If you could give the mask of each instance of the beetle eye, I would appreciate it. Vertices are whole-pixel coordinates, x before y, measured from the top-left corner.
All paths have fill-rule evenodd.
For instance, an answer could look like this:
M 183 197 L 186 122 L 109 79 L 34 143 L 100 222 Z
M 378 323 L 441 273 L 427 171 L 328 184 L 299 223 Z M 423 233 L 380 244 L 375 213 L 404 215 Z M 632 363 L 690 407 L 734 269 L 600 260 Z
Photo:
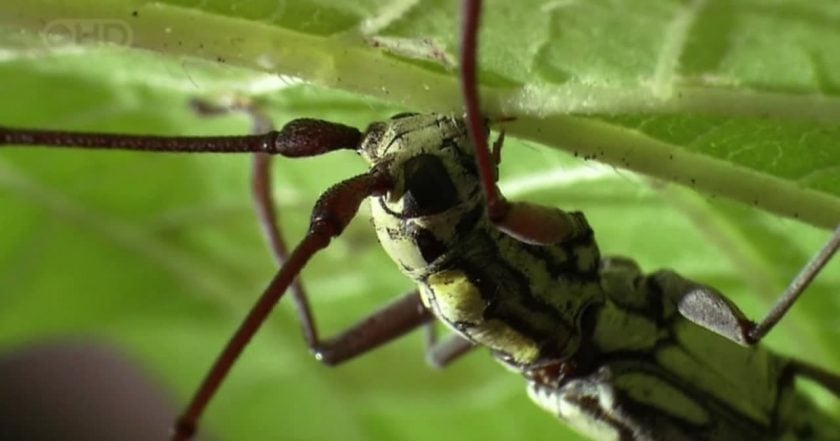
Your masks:
M 446 168 L 439 157 L 427 154 L 422 154 L 409 159 L 404 165 L 405 181 L 404 208 L 404 215 L 411 217 L 425 216 L 440 213 L 457 204 L 458 200 L 458 194 Z

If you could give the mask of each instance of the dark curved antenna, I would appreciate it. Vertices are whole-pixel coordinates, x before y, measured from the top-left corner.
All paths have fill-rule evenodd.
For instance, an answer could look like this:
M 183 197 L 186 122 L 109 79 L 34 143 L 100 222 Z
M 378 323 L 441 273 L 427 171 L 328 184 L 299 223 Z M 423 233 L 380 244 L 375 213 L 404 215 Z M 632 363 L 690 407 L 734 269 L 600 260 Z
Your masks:
M 508 208 L 506 203 L 497 190 L 493 172 L 494 168 L 488 143 L 485 123 L 480 111 L 477 81 L 477 62 L 478 38 L 482 6 L 482 0 L 465 0 L 462 5 L 462 20 L 460 55 L 460 76 L 461 88 L 466 111 L 466 117 L 468 132 L 475 148 L 475 154 L 481 180 L 481 184 L 485 195 L 488 216 L 494 221 L 504 218 Z

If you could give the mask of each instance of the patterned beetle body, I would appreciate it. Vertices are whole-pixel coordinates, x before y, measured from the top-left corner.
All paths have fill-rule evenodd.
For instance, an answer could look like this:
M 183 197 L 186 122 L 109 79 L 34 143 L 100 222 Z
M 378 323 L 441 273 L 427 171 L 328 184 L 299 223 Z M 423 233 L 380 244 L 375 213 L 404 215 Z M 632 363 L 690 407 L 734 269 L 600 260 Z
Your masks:
M 602 260 L 590 228 L 568 241 L 547 246 L 527 245 L 500 231 L 487 219 L 473 154 L 463 120 L 455 116 L 405 114 L 369 127 L 359 151 L 373 165 L 388 167 L 395 186 L 388 194 L 371 199 L 373 221 L 381 244 L 403 272 L 418 284 L 424 304 L 453 330 L 470 341 L 488 347 L 501 362 L 524 375 L 529 380 L 529 394 L 536 403 L 587 436 L 599 440 L 840 440 L 838 426 L 816 411 L 795 390 L 787 359 L 758 348 L 743 348 L 683 318 L 676 309 L 680 298 L 693 289 L 713 289 L 684 279 L 669 270 L 645 276 L 631 260 L 616 258 Z
M 371 202 L 373 219 L 380 242 L 404 273 L 418 283 L 424 303 L 445 323 L 470 340 L 489 347 L 501 357 L 522 365 L 548 358 L 567 358 L 576 352 L 581 340 L 581 315 L 588 305 L 603 302 L 598 280 L 598 253 L 591 232 L 575 242 L 549 247 L 525 245 L 500 232 L 484 216 L 483 196 L 479 187 L 474 157 L 461 119 L 439 115 L 411 115 L 371 127 L 362 149 L 372 163 L 387 163 L 396 179 L 394 191 Z M 573 296 L 559 294 L 573 291 Z

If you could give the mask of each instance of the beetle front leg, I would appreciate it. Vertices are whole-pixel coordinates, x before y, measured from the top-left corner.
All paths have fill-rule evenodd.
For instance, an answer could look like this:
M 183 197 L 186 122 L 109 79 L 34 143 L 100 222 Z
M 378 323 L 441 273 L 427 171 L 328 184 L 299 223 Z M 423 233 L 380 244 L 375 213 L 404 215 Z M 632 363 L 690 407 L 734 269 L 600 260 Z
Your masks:
M 566 242 L 592 234 L 592 230 L 582 212 L 567 212 L 559 209 L 526 202 L 509 202 L 503 199 L 506 213 L 501 217 L 493 221 L 497 228 L 512 237 L 522 242 L 534 245 L 548 245 Z
M 453 333 L 442 341 L 438 341 L 437 330 L 433 321 L 426 324 L 426 363 L 430 366 L 437 369 L 443 369 L 470 352 L 478 346 L 457 334 Z
M 456 334 L 447 337 L 446 339 L 427 346 L 426 353 L 426 360 L 427 364 L 436 369 L 442 369 L 447 367 L 454 362 L 478 347 L 477 345 Z
M 549 207 L 526 202 L 511 202 L 506 199 L 494 184 L 494 191 L 487 195 L 488 199 L 488 216 L 498 229 L 510 236 L 522 242 L 534 245 L 547 245 L 561 243 L 592 235 L 592 230 L 582 212 L 567 212 L 555 207 Z M 504 134 L 502 133 L 494 144 L 492 155 L 494 162 L 499 163 Z M 481 170 L 482 175 L 491 173 L 491 170 Z

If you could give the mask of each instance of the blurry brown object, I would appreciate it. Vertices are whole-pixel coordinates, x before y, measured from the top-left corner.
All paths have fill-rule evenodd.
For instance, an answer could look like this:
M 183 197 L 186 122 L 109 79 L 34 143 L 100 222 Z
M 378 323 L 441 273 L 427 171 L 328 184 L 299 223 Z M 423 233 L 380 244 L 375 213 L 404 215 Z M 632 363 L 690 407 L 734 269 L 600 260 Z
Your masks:
M 118 350 L 106 345 L 83 342 L 65 342 L 30 346 L 0 355 L 0 440 L 5 441 L 77 441 L 151 441 L 167 439 L 176 411 L 166 390 L 138 366 Z

